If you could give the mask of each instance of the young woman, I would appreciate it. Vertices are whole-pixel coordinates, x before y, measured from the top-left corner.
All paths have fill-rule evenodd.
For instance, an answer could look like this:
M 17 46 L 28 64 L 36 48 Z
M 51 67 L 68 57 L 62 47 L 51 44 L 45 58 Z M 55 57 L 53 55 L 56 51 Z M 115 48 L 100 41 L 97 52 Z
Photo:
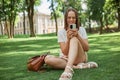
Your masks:
M 87 64 L 87 55 L 86 53 L 89 49 L 89 45 L 87 35 L 85 29 L 83 27 L 79 27 L 79 25 L 78 14 L 76 10 L 72 8 L 68 8 L 64 16 L 64 25 L 65 23 L 64 29 L 58 32 L 58 42 L 60 46 L 60 57 L 56 57 L 51 55 L 46 56 L 45 61 L 45 63 L 54 68 L 60 69 L 64 69 L 64 71 L 60 77 L 59 80 L 71 80 L 73 75 L 73 68 L 75 69 L 90 68 L 97 67 L 97 64 L 94 62 L 88 62 Z M 71 26 L 73 23 L 74 29 L 71 29 Z

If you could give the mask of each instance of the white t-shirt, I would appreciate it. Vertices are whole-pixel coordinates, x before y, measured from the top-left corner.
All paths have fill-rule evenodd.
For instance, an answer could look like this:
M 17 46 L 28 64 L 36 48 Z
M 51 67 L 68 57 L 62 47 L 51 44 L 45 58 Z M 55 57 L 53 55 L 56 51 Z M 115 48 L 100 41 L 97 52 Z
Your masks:
M 63 29 L 59 31 L 58 34 L 58 42 L 66 42 L 67 40 L 67 34 L 65 29 Z M 88 38 L 87 35 L 86 31 L 84 27 L 80 27 L 78 31 L 78 33 L 83 39 L 87 39 Z
M 63 29 L 59 31 L 58 34 L 58 42 L 66 42 L 67 40 L 67 34 L 65 29 Z M 87 35 L 86 31 L 84 27 L 79 27 L 78 33 L 83 39 L 87 39 L 88 38 Z M 60 56 L 62 52 L 61 51 L 60 49 Z

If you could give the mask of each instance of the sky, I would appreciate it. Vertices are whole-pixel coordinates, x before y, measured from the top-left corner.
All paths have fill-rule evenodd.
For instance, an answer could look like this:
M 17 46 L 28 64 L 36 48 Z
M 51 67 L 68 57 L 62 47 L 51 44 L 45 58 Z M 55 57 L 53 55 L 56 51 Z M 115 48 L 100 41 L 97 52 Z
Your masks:
M 39 12 L 47 14 L 50 14 L 50 9 L 49 8 L 50 4 L 51 3 L 47 2 L 47 0 L 41 0 L 42 2 L 40 6 L 38 8 Z M 82 8 L 85 9 L 87 9 L 86 4 L 82 4 Z
M 47 2 L 47 0 L 42 0 L 42 3 L 41 4 L 38 8 L 39 12 L 47 14 L 50 14 L 50 10 L 49 9 L 50 4 L 51 3 Z

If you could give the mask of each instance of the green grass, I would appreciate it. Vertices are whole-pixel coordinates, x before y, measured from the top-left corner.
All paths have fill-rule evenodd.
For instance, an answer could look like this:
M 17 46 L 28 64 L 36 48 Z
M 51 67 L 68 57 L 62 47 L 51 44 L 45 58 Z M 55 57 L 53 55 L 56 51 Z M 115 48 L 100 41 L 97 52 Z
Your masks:
M 29 72 L 26 67 L 26 63 L 29 57 L 40 54 L 46 52 L 50 51 L 53 55 L 58 55 L 59 50 L 59 46 L 57 42 L 57 37 L 54 35 L 56 34 L 49 34 L 45 35 L 40 35 L 34 38 L 30 38 L 27 36 L 17 36 L 13 39 L 8 39 L 5 37 L 0 37 L 0 80 L 58 80 L 59 77 L 63 71 L 64 70 L 55 70 L 48 68 L 46 71 L 42 72 Z M 76 70 L 75 71 L 73 78 L 73 80 L 120 80 L 119 74 L 120 70 L 120 59 L 119 61 L 120 55 L 120 32 L 117 33 L 105 34 L 101 35 L 95 34 L 92 34 L 88 35 L 90 47 L 90 49 L 88 53 L 89 61 L 96 61 L 99 65 L 99 67 L 94 69 L 90 69 Z M 22 38 L 19 38 L 20 37 Z

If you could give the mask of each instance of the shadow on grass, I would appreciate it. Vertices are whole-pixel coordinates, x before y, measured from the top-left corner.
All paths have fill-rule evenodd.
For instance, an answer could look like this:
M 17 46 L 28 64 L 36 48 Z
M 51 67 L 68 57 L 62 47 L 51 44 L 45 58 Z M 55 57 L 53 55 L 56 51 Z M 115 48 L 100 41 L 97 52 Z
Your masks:
M 10 41 L 12 42 L 1 43 L 2 48 L 1 46 L 0 49 L 1 53 L 5 53 L 17 51 L 18 52 L 24 51 L 22 52 L 27 51 L 42 51 L 40 52 L 49 50 L 53 49 L 57 49 L 59 46 L 57 44 L 57 39 L 40 39 L 38 40 L 33 40 L 19 41 L 12 41 L 14 42 Z
M 58 80 L 59 77 L 63 70 L 53 70 L 48 68 L 46 71 L 40 72 L 28 72 L 26 65 L 28 58 L 34 55 L 39 54 L 42 52 L 46 52 L 46 51 L 50 50 L 54 52 L 54 55 L 58 55 L 57 51 L 59 48 L 59 46 L 56 38 L 50 38 L 47 39 L 43 37 L 42 35 L 43 39 L 39 38 L 39 37 L 35 39 L 26 39 L 28 38 L 21 40 L 17 39 L 9 40 L 3 40 L 0 44 L 0 62 L 1 60 L 0 69 L 0 79 L 3 80 Z M 73 75 L 73 80 L 120 80 L 118 73 L 119 74 L 120 61 L 119 59 L 120 53 L 119 48 L 120 50 L 120 39 L 119 35 L 113 35 L 107 36 L 109 35 L 104 35 L 102 36 L 91 36 L 89 37 L 90 49 L 88 53 L 89 61 L 96 61 L 99 65 L 99 67 L 95 69 L 89 69 L 79 70 L 75 70 L 74 77 Z M 47 36 L 48 35 L 44 36 L 47 37 Z M 52 35 L 50 36 L 52 37 Z

